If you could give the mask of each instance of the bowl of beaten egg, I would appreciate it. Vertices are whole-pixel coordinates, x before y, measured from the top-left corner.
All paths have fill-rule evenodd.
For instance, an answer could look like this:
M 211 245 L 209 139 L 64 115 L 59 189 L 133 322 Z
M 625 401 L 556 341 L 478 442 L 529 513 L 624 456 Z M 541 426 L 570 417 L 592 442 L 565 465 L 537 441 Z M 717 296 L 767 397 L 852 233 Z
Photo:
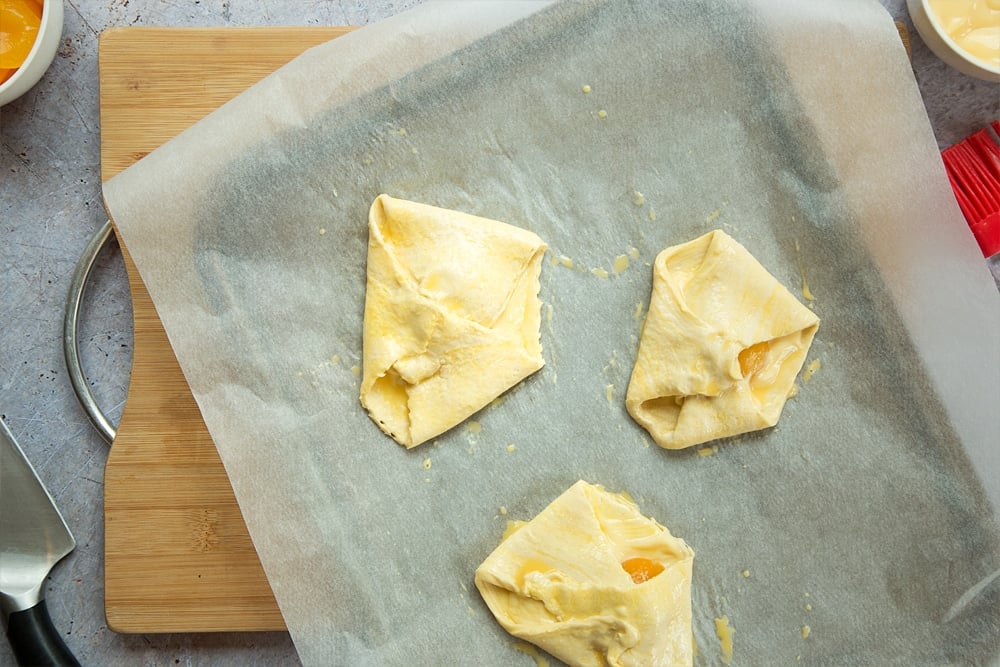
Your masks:
M 63 0 L 0 0 L 0 107 L 18 98 L 38 82 L 53 60 L 60 42 L 63 24 Z
M 960 72 L 983 80 L 1000 82 L 1000 0 L 907 0 L 908 8 L 915 27 L 923 40 L 935 55 Z

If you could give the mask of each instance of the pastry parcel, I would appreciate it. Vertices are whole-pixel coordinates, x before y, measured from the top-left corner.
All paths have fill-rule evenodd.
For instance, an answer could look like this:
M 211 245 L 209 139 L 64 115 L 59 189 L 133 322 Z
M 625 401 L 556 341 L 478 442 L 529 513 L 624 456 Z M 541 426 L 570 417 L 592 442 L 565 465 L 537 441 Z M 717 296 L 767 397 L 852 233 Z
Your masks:
M 360 400 L 376 424 L 400 444 L 411 448 L 455 426 L 527 376 L 541 368 L 539 277 L 545 244 L 536 234 L 498 221 L 380 195 L 370 208 L 366 295 L 363 331 L 363 370 Z
M 512 530 L 476 570 L 475 584 L 497 621 L 512 635 L 533 643 L 571 666 L 658 667 L 692 665 L 691 585 L 693 550 L 653 519 L 644 517 L 634 503 L 625 496 L 607 492 L 601 487 L 580 480 L 531 520 Z
M 819 319 L 772 276 L 744 247 L 722 231 L 717 230 L 687 243 L 664 249 L 654 262 L 652 295 L 626 397 L 626 409 L 662 448 L 677 449 L 776 425 L 818 327 Z

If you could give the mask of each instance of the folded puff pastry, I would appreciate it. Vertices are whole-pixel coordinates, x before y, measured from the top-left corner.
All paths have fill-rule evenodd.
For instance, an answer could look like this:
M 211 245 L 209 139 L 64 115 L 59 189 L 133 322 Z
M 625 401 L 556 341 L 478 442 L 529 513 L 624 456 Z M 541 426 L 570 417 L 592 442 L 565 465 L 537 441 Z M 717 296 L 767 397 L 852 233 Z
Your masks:
M 650 517 L 643 516 L 636 505 L 625 495 L 611 493 L 598 486 L 579 480 L 534 518 L 512 530 L 476 570 L 475 584 L 495 618 L 510 634 L 533 643 L 570 665 L 593 667 L 641 667 L 690 666 L 693 660 L 691 582 L 694 553 L 688 545 Z
M 456 425 L 541 367 L 539 277 L 545 244 L 536 234 L 498 221 L 393 198 L 382 194 L 370 208 L 366 295 L 363 331 L 363 370 L 360 401 L 380 428 L 406 448 L 414 447 Z
M 677 449 L 776 425 L 819 325 L 819 319 L 772 276 L 743 246 L 718 229 L 687 243 L 664 249 L 654 262 L 652 295 L 626 397 L 626 409 L 662 448 Z

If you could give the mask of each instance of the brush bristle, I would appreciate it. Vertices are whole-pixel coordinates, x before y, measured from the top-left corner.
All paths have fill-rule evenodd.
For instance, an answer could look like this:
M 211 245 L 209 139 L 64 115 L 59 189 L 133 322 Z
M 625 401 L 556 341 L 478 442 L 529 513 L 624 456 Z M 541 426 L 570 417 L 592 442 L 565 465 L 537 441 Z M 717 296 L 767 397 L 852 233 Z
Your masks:
M 1000 122 L 994 121 L 990 126 L 971 135 L 959 143 L 944 150 L 942 156 L 949 179 L 960 207 L 970 226 L 985 256 L 989 257 L 1000 252 Z

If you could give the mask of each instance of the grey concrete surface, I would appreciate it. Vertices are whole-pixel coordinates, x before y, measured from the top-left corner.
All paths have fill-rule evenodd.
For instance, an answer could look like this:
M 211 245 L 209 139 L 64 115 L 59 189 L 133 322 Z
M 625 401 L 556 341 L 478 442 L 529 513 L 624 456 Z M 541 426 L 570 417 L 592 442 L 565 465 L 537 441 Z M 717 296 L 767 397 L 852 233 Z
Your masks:
M 44 79 L 24 97 L 0 109 L 0 414 L 33 462 L 77 538 L 78 547 L 50 576 L 47 596 L 54 621 L 83 665 L 278 665 L 299 663 L 286 633 L 121 635 L 108 630 L 103 613 L 103 468 L 109 448 L 88 421 L 70 386 L 61 346 L 64 307 L 73 269 L 86 243 L 106 220 L 101 201 L 100 178 L 97 48 L 99 34 L 109 27 L 133 25 L 215 26 L 268 25 L 365 25 L 420 3 L 416 0 L 375 1 L 291 0 L 66 0 L 62 48 Z M 85 301 L 79 336 L 83 365 L 98 400 L 116 423 L 121 413 L 129 378 L 132 336 L 130 297 L 120 251 L 111 243 L 100 255 Z M 893 17 L 907 23 L 913 39 L 913 69 L 940 147 L 948 146 L 1000 116 L 1000 86 L 964 76 L 944 65 L 929 52 L 912 28 L 903 0 L 880 0 Z M 6 642 L 0 641 L 0 665 L 13 664 L 13 656 Z

